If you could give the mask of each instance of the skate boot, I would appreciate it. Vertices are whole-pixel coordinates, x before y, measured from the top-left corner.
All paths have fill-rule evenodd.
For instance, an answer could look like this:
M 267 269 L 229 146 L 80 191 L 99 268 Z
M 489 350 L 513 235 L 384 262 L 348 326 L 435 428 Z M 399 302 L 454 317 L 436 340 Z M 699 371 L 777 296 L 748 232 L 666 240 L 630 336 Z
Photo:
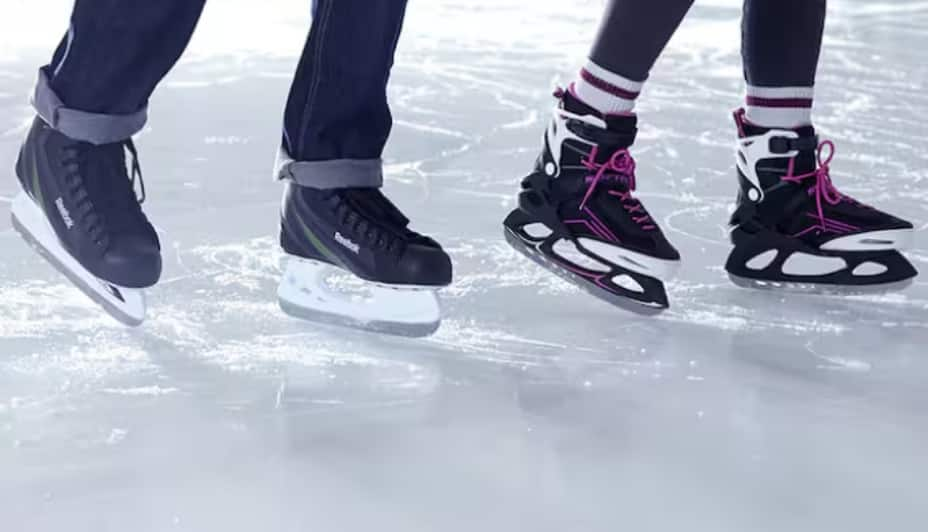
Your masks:
M 838 191 L 832 183 L 829 172 L 835 149 L 831 140 L 819 141 L 812 126 L 789 130 L 761 128 L 745 121 L 743 109 L 734 114 L 739 133 L 737 157 L 737 165 L 740 188 L 736 209 L 731 219 L 731 239 L 734 245 L 725 267 L 734 283 L 742 286 L 789 289 L 798 291 L 852 293 L 898 289 L 911 283 L 918 272 L 899 251 L 909 246 L 914 238 L 912 224 L 859 202 Z
M 16 170 L 23 191 L 13 200 L 12 223 L 17 232 L 49 262 L 87 295 L 118 320 L 130 326 L 140 325 L 145 317 L 145 300 L 142 290 L 155 284 L 160 276 L 162 265 L 159 241 L 155 231 L 143 213 L 140 205 L 144 200 L 144 186 L 135 148 L 131 140 L 119 143 L 100 145 L 74 140 L 56 131 L 37 116 L 20 151 Z M 126 166 L 125 149 L 132 155 L 131 176 Z M 135 179 L 140 182 L 141 198 L 135 194 Z
M 450 258 L 435 241 L 410 230 L 409 221 L 377 188 L 314 189 L 287 181 L 283 199 L 280 241 L 286 256 L 283 278 L 278 291 L 279 304 L 284 312 L 298 318 L 405 336 L 427 336 L 438 328 L 442 316 L 436 289 L 449 285 L 452 279 L 452 266 Z M 341 281 L 328 278 L 339 270 L 350 273 L 353 277 L 343 275 Z
M 522 181 L 517 208 L 504 220 L 504 234 L 511 245 L 534 261 L 607 302 L 638 313 L 653 314 L 669 307 L 663 282 L 673 276 L 679 265 L 680 256 L 634 194 L 635 188 L 635 163 L 628 149 L 634 142 L 637 130 L 637 118 L 633 115 L 604 117 L 568 92 L 559 92 L 555 94 L 561 100 L 544 138 L 544 147 L 533 172 Z

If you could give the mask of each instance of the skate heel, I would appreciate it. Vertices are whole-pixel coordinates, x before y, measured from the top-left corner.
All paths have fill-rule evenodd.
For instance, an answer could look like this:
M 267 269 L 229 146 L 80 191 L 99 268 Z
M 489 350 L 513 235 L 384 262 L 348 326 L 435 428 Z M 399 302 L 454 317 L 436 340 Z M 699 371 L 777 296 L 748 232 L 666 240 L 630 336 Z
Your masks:
M 24 177 L 26 174 L 24 166 L 25 165 L 24 158 L 24 154 L 25 146 L 21 146 L 18 152 L 17 158 L 15 166 L 15 172 L 21 186 L 25 191 L 26 187 L 26 183 L 24 181 Z
M 506 229 L 528 240 L 538 241 L 542 241 L 552 232 L 547 226 L 536 217 L 519 207 L 513 210 L 505 219 L 503 223 Z M 528 226 L 545 226 L 545 231 L 525 231 Z
M 290 229 L 286 224 L 282 224 L 280 230 L 279 241 L 282 249 L 288 255 L 305 259 L 318 261 L 327 263 L 331 263 L 330 259 L 309 242 L 307 238 L 300 239 L 292 234 Z

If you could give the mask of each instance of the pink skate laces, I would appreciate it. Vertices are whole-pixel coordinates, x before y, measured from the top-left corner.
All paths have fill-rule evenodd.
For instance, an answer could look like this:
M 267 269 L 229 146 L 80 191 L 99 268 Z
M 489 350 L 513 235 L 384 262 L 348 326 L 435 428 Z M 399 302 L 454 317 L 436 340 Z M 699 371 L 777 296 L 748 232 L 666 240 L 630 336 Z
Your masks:
M 834 185 L 830 176 L 830 163 L 833 159 L 835 154 L 835 147 L 833 141 L 825 140 L 819 143 L 816 154 L 818 165 L 817 169 L 809 173 L 794 175 L 795 158 L 790 160 L 787 175 L 781 176 L 783 181 L 799 183 L 808 178 L 815 177 L 815 183 L 808 190 L 809 194 L 815 196 L 818 216 L 821 221 L 826 221 L 823 207 L 825 203 L 833 206 L 839 204 L 845 197 Z M 826 146 L 828 148 L 827 156 L 824 155 Z
M 644 230 L 649 231 L 656 228 L 651 218 L 644 209 L 640 201 L 633 197 L 632 193 L 636 188 L 635 162 L 629 151 L 623 148 L 616 151 L 606 162 L 601 164 L 596 162 L 598 147 L 594 146 L 586 158 L 581 160 L 581 164 L 588 169 L 597 173 L 586 177 L 586 181 L 589 185 L 579 207 L 582 211 L 601 180 L 611 178 L 619 180 L 626 185 L 628 191 L 608 190 L 607 193 L 620 199 L 623 207 L 635 222 Z

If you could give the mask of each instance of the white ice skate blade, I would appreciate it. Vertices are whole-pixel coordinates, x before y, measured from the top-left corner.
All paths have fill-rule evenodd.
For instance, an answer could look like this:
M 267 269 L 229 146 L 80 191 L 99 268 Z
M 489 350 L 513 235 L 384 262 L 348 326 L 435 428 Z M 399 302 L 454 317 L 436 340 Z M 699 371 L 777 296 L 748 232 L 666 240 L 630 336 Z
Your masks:
M 144 291 L 116 286 L 99 279 L 82 267 L 79 262 L 64 249 L 44 214 L 38 206 L 25 192 L 21 192 L 13 201 L 11 213 L 13 227 L 25 241 L 29 244 L 53 266 L 86 295 L 100 306 L 115 319 L 128 326 L 138 326 L 145 320 L 146 311 Z
M 278 289 L 278 299 L 281 309 L 287 314 L 300 319 L 361 329 L 401 336 L 421 337 L 430 335 L 439 327 L 441 320 L 441 309 L 437 291 L 432 287 L 400 286 L 379 284 L 352 278 L 338 284 L 329 279 L 335 274 L 347 275 L 344 271 L 326 263 L 287 255 L 282 279 Z

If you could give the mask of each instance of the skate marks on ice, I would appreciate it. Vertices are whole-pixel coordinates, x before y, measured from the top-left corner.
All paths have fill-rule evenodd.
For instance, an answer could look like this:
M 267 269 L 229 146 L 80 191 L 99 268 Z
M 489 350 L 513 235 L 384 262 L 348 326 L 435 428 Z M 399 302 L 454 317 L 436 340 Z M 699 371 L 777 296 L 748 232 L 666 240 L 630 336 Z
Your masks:
M 0 344 L 0 495 L 15 508 L 6 522 L 35 524 L 35 530 L 92 530 L 99 514 L 126 530 L 295 530 L 312 521 L 318 530 L 546 530 L 635 528 L 738 530 L 842 530 L 907 529 L 924 515 L 916 479 L 925 475 L 924 388 L 928 287 L 922 279 L 905 292 L 879 296 L 803 297 L 738 289 L 724 277 L 725 226 L 735 187 L 728 111 L 741 97 L 737 52 L 738 2 L 700 1 L 648 86 L 641 108 L 644 125 L 637 152 L 642 196 L 684 254 L 683 271 L 668 287 L 672 308 L 658 318 L 641 319 L 598 302 L 520 256 L 503 242 L 498 228 L 538 147 L 554 71 L 569 72 L 586 51 L 601 1 L 569 16 L 557 2 L 466 2 L 425 3 L 412 11 L 391 92 L 398 122 L 387 158 L 388 185 L 422 228 L 446 244 L 456 263 L 456 283 L 443 293 L 447 318 L 433 337 L 414 342 L 304 323 L 283 316 L 272 298 L 281 272 L 273 234 L 278 190 L 267 178 L 280 116 L 263 105 L 234 107 L 265 88 L 283 98 L 293 61 L 261 57 L 242 64 L 270 74 L 259 79 L 208 61 L 184 64 L 157 99 L 151 127 L 143 137 L 147 175 L 161 176 L 153 191 L 152 218 L 165 226 L 166 280 L 150 293 L 150 319 L 140 331 L 127 331 L 104 315 L 25 249 L 6 226 L 0 233 Z M 828 135 L 840 141 L 834 176 L 839 186 L 912 218 L 920 228 L 912 260 L 928 270 L 925 131 L 918 119 L 927 105 L 920 43 L 928 13 L 923 2 L 843 3 L 834 15 L 821 76 L 818 116 Z M 221 105 L 186 129 L 168 123 L 218 97 Z M 0 163 L 11 168 L 19 134 L 0 138 Z M 472 28 L 492 22 L 502 29 L 475 37 Z M 18 81 L 0 92 L 23 95 L 29 83 Z M 227 80 L 214 94 L 201 82 L 212 78 Z M 861 42 L 875 43 L 874 60 L 861 50 Z M 11 182 L 0 183 L 0 196 L 12 196 Z M 301 27 L 294 34 L 295 51 L 306 36 Z M 488 510 L 469 518 L 461 506 Z
M 551 72 L 563 70 L 584 53 L 589 35 L 550 31 L 549 16 L 561 10 L 558 4 L 539 3 L 537 11 L 519 14 L 535 22 L 517 25 L 523 33 L 509 31 L 474 41 L 470 33 L 441 30 L 422 21 L 440 20 L 452 15 L 477 17 L 471 5 L 442 1 L 411 14 L 412 29 L 403 43 L 391 95 L 397 114 L 396 137 L 386 158 L 391 182 L 411 185 L 425 204 L 454 213 L 442 228 L 448 234 L 467 223 L 462 213 L 473 211 L 492 219 L 491 206 L 506 204 L 514 194 L 515 183 L 533 157 L 550 101 Z M 638 149 L 643 198 L 652 203 L 685 255 L 684 272 L 670 287 L 674 308 L 663 320 L 717 328 L 722 331 L 781 327 L 797 330 L 840 330 L 842 326 L 817 317 L 807 321 L 753 309 L 767 295 L 745 296 L 745 303 L 732 306 L 714 294 L 734 294 L 713 268 L 726 249 L 724 227 L 733 187 L 730 165 L 730 128 L 721 101 L 737 102 L 741 91 L 737 70 L 737 5 L 712 1 L 702 11 L 696 10 L 661 62 L 640 108 L 646 119 Z M 828 41 L 830 59 L 823 68 L 821 123 L 848 140 L 840 146 L 846 162 L 837 169 L 836 179 L 852 178 L 848 191 L 887 203 L 902 202 L 905 213 L 925 224 L 925 187 L 913 186 L 925 177 L 925 156 L 917 148 L 925 138 L 910 110 L 924 107 L 926 96 L 913 76 L 888 61 L 864 64 L 849 42 L 864 29 L 856 19 L 875 15 L 857 6 L 833 20 L 840 30 Z M 241 98 L 251 81 L 247 77 L 227 75 L 230 63 L 220 60 L 221 69 L 203 57 L 181 68 L 165 92 L 165 101 L 197 92 L 196 81 L 224 70 L 222 89 Z M 548 292 L 573 294 L 579 308 L 582 298 L 541 273 L 525 275 L 530 269 L 521 259 L 503 255 L 540 292 L 523 294 L 527 303 Z M 239 276 L 232 270 L 205 276 L 216 283 L 242 283 L 248 292 L 259 286 L 266 291 L 277 269 L 262 269 L 261 277 Z M 890 138 L 869 139 L 870 131 L 883 131 L 874 97 L 888 88 L 902 96 L 884 104 L 900 106 L 891 116 Z M 881 24 L 904 25 L 925 14 L 915 3 L 902 10 L 874 7 Z M 486 297 L 493 297 L 493 275 L 512 276 L 509 270 L 485 274 L 466 270 L 458 280 L 466 285 L 487 277 Z M 265 81 L 288 75 L 290 63 L 270 58 L 262 63 Z M 257 154 L 248 144 L 207 142 L 215 161 L 238 149 Z M 234 129 L 219 136 L 214 129 L 196 130 L 205 139 L 254 139 L 254 133 Z M 501 54 L 499 38 L 536 43 L 532 50 Z M 484 229 L 467 234 L 469 243 L 497 245 L 496 235 Z M 892 316 L 892 308 L 919 308 L 919 295 L 893 306 L 884 312 Z M 524 11 L 513 2 L 495 4 L 496 13 Z M 595 20 L 594 10 L 583 19 L 557 22 L 567 28 Z M 486 318 L 473 329 L 510 330 Z M 225 310 L 233 311 L 239 294 L 230 285 Z M 531 338 L 537 326 L 526 321 L 519 338 Z M 849 73 L 860 78 L 853 88 L 837 81 Z M 886 154 L 875 153 L 869 140 L 892 147 Z M 460 331 L 471 318 L 462 317 L 447 329 Z M 923 248 L 915 251 L 917 261 L 924 266 L 928 255 Z M 220 316 L 219 310 L 200 307 L 201 316 Z M 915 53 L 889 45 L 887 49 L 900 56 Z M 276 312 L 269 303 L 254 303 L 256 308 Z M 195 297 L 208 294 L 210 289 L 197 285 Z M 879 75 L 863 77 L 870 67 L 879 69 Z M 590 303 L 589 316 L 603 313 Z M 454 43 L 456 57 L 449 56 L 448 43 Z M 277 116 L 262 121 L 272 127 Z M 201 193 L 217 190 L 206 185 Z M 241 199 L 232 192 L 229 201 Z M 435 225 L 435 215 L 425 221 Z M 189 316 L 195 328 L 197 316 Z

